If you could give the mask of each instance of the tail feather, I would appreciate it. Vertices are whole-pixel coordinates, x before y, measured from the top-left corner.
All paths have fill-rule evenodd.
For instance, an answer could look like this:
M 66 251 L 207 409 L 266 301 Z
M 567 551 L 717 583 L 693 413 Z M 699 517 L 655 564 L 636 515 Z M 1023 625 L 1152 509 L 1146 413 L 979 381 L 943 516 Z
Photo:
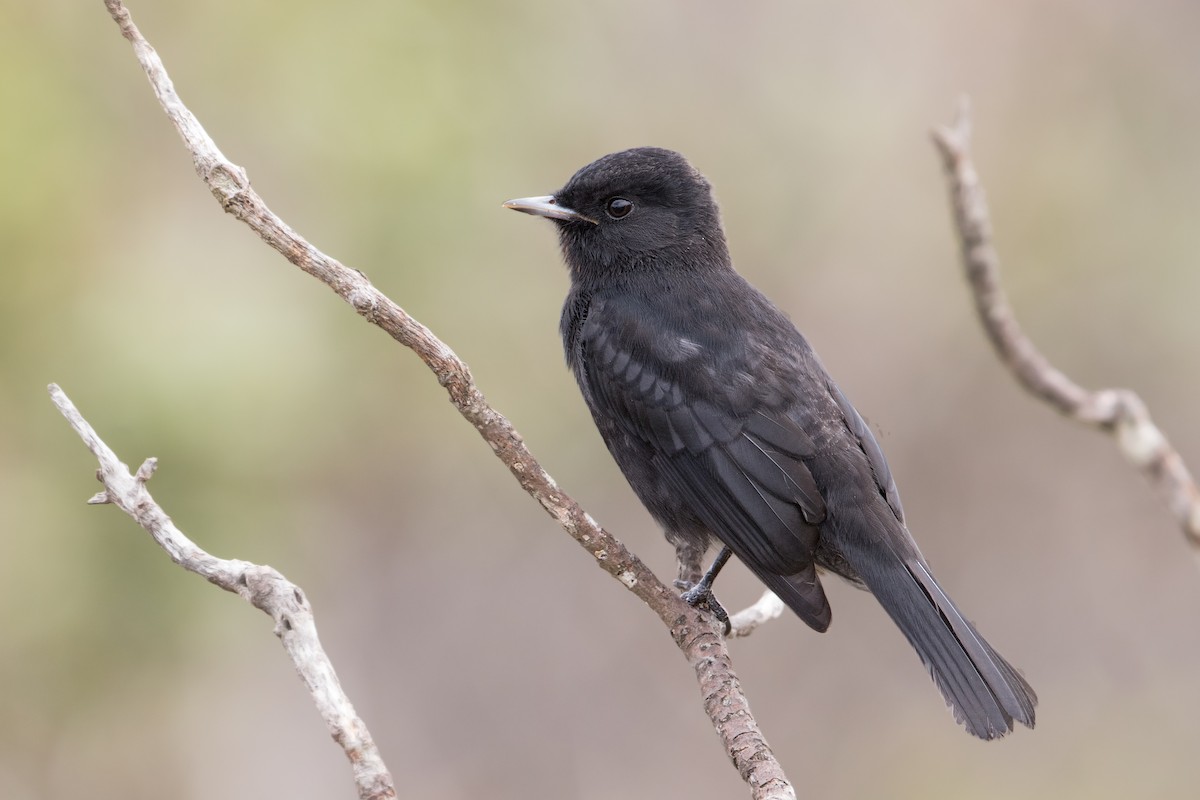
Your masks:
M 1015 721 L 1032 728 L 1035 722 L 1036 696 L 1029 684 L 978 634 L 936 582 L 922 561 L 911 560 L 900 564 L 894 574 L 881 581 L 866 580 L 869 587 L 918 653 L 959 722 L 973 735 L 988 740 L 1000 737 L 1011 731 Z
M 918 553 L 904 559 L 888 547 L 872 553 L 869 559 L 849 557 L 866 584 L 915 649 L 959 722 L 973 735 L 988 740 L 1000 737 L 1011 731 L 1015 721 L 1032 728 L 1035 722 L 1036 694 L 1022 676 L 995 651 L 966 619 L 937 583 Z
M 944 625 L 951 633 L 979 677 L 983 679 L 992 696 L 1010 719 L 1006 730 L 1012 729 L 1011 720 L 1016 720 L 1029 727 L 1033 727 L 1035 719 L 1036 694 L 1022 676 L 984 640 L 972 624 L 966 620 L 938 584 L 922 561 L 904 565 L 931 603 L 938 611 Z

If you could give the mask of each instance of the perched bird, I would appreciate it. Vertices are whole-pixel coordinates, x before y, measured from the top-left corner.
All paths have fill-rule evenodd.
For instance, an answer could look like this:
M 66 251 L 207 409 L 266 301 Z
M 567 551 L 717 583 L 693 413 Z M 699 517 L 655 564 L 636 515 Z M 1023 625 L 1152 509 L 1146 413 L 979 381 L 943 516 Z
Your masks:
M 681 587 L 692 604 L 710 602 L 712 580 L 731 552 L 813 629 L 825 631 L 832 615 L 817 570 L 827 570 L 872 593 L 915 648 L 960 723 L 974 736 L 991 740 L 1012 730 L 1014 720 L 1032 728 L 1037 697 L 1030 686 L 980 635 L 939 586 L 907 528 L 896 484 L 872 433 L 788 318 L 734 270 L 709 182 L 677 152 L 647 147 L 612 153 L 582 168 L 554 195 L 510 200 L 505 207 L 554 220 L 572 284 L 560 320 L 566 357 L 606 445 L 632 487 L 678 551 Z M 703 577 L 700 564 L 714 537 L 726 547 Z

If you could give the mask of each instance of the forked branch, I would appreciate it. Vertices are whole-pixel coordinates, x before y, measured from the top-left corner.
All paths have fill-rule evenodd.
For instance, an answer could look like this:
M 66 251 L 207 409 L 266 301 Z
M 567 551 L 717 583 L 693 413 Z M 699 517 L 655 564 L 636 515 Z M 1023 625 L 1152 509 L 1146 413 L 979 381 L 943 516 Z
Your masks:
M 318 638 L 314 617 L 304 593 L 275 569 L 239 560 L 226 560 L 208 554 L 179 530 L 145 487 L 158 465 L 154 458 L 147 459 L 134 475 L 103 441 L 57 384 L 49 387 L 51 399 L 99 462 L 98 477 L 105 489 L 88 501 L 92 504 L 114 504 L 144 528 L 176 564 L 237 595 L 273 618 L 276 632 L 333 736 L 354 766 L 355 783 L 360 800 L 388 800 L 396 797 L 393 781 L 368 730 L 342 688 L 332 664 Z

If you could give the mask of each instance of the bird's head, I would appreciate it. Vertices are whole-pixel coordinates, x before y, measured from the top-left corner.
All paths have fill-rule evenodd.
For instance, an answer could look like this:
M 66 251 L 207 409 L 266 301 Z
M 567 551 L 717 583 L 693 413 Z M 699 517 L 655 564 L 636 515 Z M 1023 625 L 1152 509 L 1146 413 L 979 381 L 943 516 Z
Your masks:
M 657 272 L 727 267 L 729 260 L 718 212 L 708 181 L 677 152 L 644 146 L 607 155 L 578 170 L 562 189 L 552 195 L 509 200 L 505 207 L 554 220 L 558 229 L 564 256 L 575 280 L 609 277 L 630 271 L 653 270 Z

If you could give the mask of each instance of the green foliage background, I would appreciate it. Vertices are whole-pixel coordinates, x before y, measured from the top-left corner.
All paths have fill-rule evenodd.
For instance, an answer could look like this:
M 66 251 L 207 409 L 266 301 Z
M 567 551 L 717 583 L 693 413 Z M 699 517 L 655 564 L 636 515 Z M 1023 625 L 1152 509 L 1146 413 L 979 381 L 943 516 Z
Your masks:
M 1200 705 L 1200 579 L 1166 509 L 1100 436 L 1064 423 L 1020 393 L 988 350 L 959 275 L 939 168 L 925 134 L 965 89 L 975 98 L 976 155 L 989 191 L 1009 288 L 1022 322 L 1058 364 L 1084 383 L 1136 386 L 1186 457 L 1200 469 L 1198 258 L 1200 254 L 1200 6 L 1179 0 L 847 3 L 260 2 L 133 2 L 133 16 L 164 58 L 182 96 L 277 212 L 324 250 L 359 269 L 453 346 L 559 482 L 665 575 L 672 555 L 609 461 L 561 362 L 556 316 L 566 282 L 550 226 L 500 209 L 505 198 L 552 191 L 587 160 L 620 148 L 651 143 L 682 150 L 715 182 L 737 266 L 793 315 L 878 432 L 898 477 L 915 533 L 948 590 L 1040 692 L 1039 728 L 986 747 L 957 730 L 906 644 L 867 595 L 833 585 L 834 628 L 822 638 L 789 617 L 734 646 L 738 668 L 768 738 L 805 797 L 1189 797 L 1200 778 L 1194 720 Z M 705 722 L 691 675 L 657 621 L 600 572 L 513 483 L 420 364 L 221 213 L 204 188 L 100 1 L 0 5 L 0 798 L 353 797 L 348 771 L 260 614 L 172 566 L 118 510 L 88 507 L 94 463 L 48 402 L 44 385 L 58 381 L 126 462 L 161 458 L 152 491 L 180 526 L 211 552 L 271 563 L 306 588 L 343 681 L 373 730 L 405 797 L 740 797 L 744 792 Z M 741 572 L 722 579 L 727 606 L 757 597 L 754 581 Z

